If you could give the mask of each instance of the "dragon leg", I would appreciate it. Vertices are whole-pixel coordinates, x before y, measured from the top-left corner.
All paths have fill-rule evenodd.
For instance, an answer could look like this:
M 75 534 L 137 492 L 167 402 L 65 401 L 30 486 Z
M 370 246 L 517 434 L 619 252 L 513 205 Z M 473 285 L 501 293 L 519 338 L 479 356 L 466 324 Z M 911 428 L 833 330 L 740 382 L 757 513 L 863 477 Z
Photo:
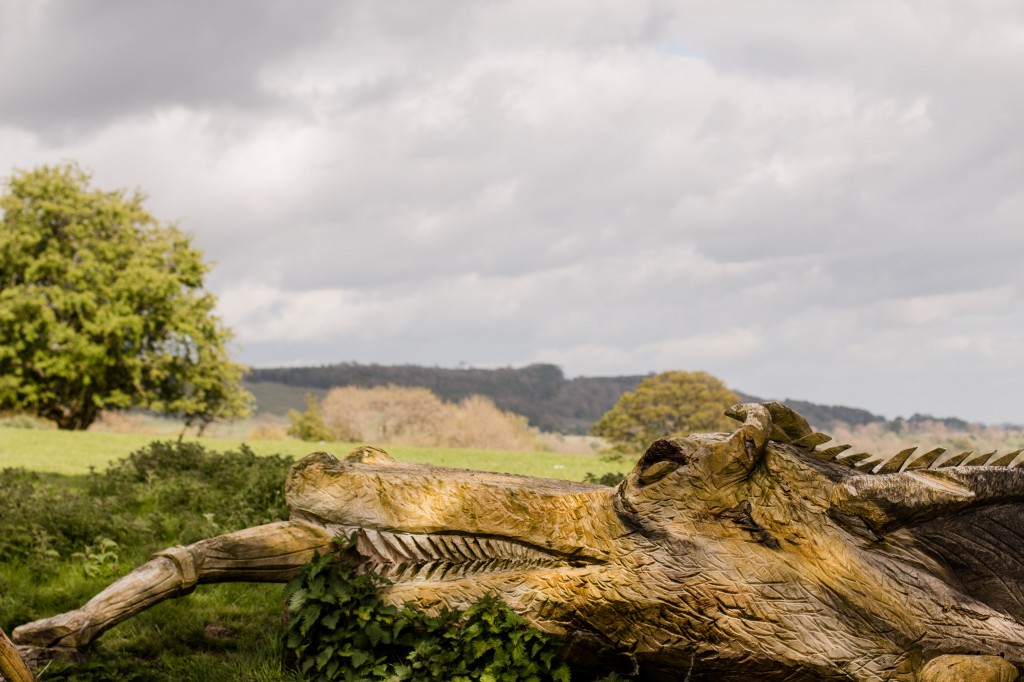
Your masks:
M 334 535 L 324 527 L 300 521 L 286 521 L 251 528 L 200 541 L 186 547 L 180 546 L 158 551 L 149 561 L 111 584 L 80 608 L 17 627 L 11 634 L 17 644 L 37 647 L 82 650 L 106 630 L 164 600 L 189 594 L 201 583 L 234 582 L 286 582 L 312 557 L 315 550 L 327 551 Z

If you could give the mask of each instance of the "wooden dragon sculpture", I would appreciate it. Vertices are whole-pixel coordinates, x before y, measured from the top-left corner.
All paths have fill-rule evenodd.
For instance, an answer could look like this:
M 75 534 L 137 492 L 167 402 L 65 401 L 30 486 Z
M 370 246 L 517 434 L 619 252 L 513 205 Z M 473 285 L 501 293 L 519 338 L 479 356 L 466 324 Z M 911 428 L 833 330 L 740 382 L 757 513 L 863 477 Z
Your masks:
M 729 414 L 743 423 L 735 432 L 666 438 L 654 442 L 618 488 L 399 463 L 374 448 L 361 448 L 342 462 L 323 452 L 296 462 L 285 484 L 291 519 L 162 551 L 76 610 L 19 627 L 12 634 L 16 643 L 50 650 L 81 649 L 107 629 L 163 599 L 187 594 L 203 582 L 288 580 L 315 551 L 326 551 L 336 535 L 355 533 L 364 566 L 389 578 L 388 599 L 427 608 L 463 607 L 492 591 L 541 629 L 566 638 L 566 657 L 650 680 L 868 680 L 1011 682 L 1024 662 L 1024 475 L 1020 451 L 1001 456 L 904 451 L 888 458 L 848 453 L 847 446 L 819 449 L 828 439 L 782 403 L 737 405 Z

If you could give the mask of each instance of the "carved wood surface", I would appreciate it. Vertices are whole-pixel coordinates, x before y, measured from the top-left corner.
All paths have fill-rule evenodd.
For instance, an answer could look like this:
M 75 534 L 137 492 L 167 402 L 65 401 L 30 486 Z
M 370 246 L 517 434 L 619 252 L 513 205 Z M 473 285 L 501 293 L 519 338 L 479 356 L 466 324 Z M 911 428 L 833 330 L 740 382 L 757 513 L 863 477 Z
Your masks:
M 9 682 L 35 682 L 36 678 L 19 654 L 14 645 L 4 632 L 0 628 L 0 679 L 5 679 Z
M 737 405 L 730 413 L 743 423 L 734 433 L 665 438 L 652 444 L 623 483 L 616 488 L 399 463 L 374 448 L 361 448 L 342 461 L 322 452 L 310 455 L 294 465 L 285 486 L 292 519 L 163 551 L 75 611 L 16 628 L 15 641 L 39 647 L 82 648 L 108 628 L 160 600 L 190 592 L 199 584 L 229 580 L 287 580 L 316 550 L 323 551 L 336 534 L 355 534 L 363 567 L 390 578 L 385 597 L 429 609 L 463 607 L 493 591 L 542 630 L 567 638 L 567 656 L 654 680 L 862 680 L 1011 682 L 1024 662 L 1024 470 L 1020 453 L 983 456 L 905 451 L 890 457 L 846 453 L 847 447 L 821 448 L 828 440 L 782 404 Z

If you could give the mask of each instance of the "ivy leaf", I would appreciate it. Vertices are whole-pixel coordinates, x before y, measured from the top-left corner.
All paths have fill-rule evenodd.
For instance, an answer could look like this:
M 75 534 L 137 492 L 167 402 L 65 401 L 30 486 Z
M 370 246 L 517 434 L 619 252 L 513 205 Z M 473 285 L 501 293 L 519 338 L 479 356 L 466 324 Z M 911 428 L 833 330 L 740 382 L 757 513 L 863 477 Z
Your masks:
M 408 605 L 400 608 L 384 603 L 377 591 L 385 582 L 370 574 L 356 574 L 355 567 L 333 556 L 316 556 L 288 586 L 287 601 L 293 617 L 284 641 L 286 648 L 294 653 L 300 669 L 306 675 L 316 667 L 316 681 L 333 682 L 341 680 L 444 680 L 454 682 L 486 681 L 490 682 L 569 681 L 569 668 L 563 663 L 553 664 L 561 642 L 529 627 L 525 621 L 494 595 L 486 595 L 463 612 L 443 608 L 433 617 Z M 351 540 L 337 544 L 341 557 Z

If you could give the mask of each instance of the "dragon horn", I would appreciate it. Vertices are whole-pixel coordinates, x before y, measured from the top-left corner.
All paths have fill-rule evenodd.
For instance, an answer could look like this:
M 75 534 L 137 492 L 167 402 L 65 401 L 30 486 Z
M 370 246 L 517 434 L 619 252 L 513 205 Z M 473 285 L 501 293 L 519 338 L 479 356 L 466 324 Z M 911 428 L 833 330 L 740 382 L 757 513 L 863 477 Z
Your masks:
M 761 458 L 765 445 L 773 433 L 773 417 L 767 404 L 747 403 L 733 406 L 725 414 L 744 423 L 720 446 L 713 448 L 711 456 L 707 459 L 711 480 L 716 486 L 721 487 L 745 479 L 749 473 Z
M 745 423 L 748 417 L 749 408 L 758 407 L 766 409 L 771 419 L 771 424 L 768 436 L 770 440 L 785 443 L 797 444 L 811 449 L 817 445 L 829 441 L 831 437 L 813 431 L 806 419 L 783 403 L 774 401 L 769 402 L 738 404 L 726 410 L 725 415 Z

